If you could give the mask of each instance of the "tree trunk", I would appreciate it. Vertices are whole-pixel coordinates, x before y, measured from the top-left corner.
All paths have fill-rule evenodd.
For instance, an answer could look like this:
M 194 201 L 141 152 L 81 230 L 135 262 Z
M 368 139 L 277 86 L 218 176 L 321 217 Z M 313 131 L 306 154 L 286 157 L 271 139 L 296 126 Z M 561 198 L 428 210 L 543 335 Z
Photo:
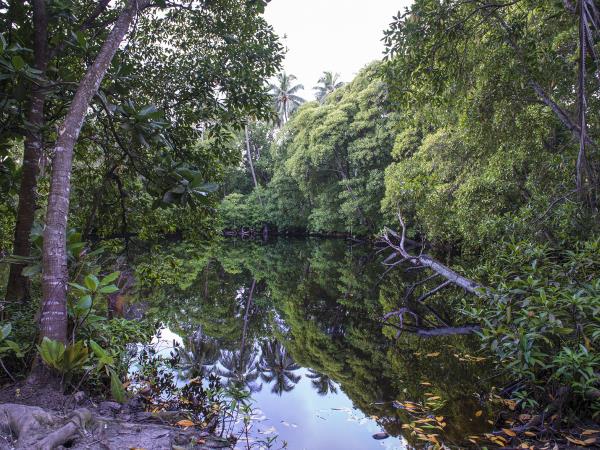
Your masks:
M 256 189 L 258 188 L 258 184 L 253 164 L 250 143 L 249 134 L 247 125 L 245 125 L 244 132 L 245 130 L 245 135 L 246 149 L 248 161 L 255 188 Z M 263 205 L 262 198 L 257 191 L 258 199 L 262 207 Z
M 22 169 L 13 248 L 13 255 L 28 257 L 31 251 L 30 233 L 33 225 L 36 206 L 37 179 L 40 160 L 43 155 L 43 145 L 44 107 L 46 96 L 42 87 L 33 85 L 27 120 L 29 124 L 24 143 L 23 165 Z M 47 47 L 48 33 L 48 23 L 45 0 L 33 0 L 34 47 L 34 67 L 45 74 L 48 62 L 48 51 Z M 29 279 L 22 275 L 24 264 L 11 264 L 10 271 L 6 292 L 6 301 L 19 301 L 29 297 Z
M 250 143 L 249 134 L 247 125 L 245 125 L 245 135 L 246 149 L 248 161 L 255 188 L 257 188 L 258 184 L 253 164 Z
M 73 149 L 82 127 L 91 100 L 97 92 L 101 82 L 138 9 L 144 7 L 148 2 L 131 0 L 121 13 L 92 65 L 88 69 L 77 90 L 63 124 L 59 127 L 57 140 L 55 145 L 50 189 L 44 234 L 43 255 L 43 276 L 42 280 L 43 302 L 39 336 L 67 343 L 67 324 L 66 297 L 68 276 L 66 248 L 66 232 L 69 204 Z

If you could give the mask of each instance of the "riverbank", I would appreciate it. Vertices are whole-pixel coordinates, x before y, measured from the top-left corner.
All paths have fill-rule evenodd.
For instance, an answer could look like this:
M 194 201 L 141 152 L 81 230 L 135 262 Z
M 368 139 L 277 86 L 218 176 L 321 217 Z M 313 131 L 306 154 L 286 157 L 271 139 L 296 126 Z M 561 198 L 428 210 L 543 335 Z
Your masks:
M 41 388 L 23 382 L 3 387 L 0 391 L 0 449 L 52 449 L 59 448 L 82 449 L 103 449 L 110 450 L 135 449 L 157 450 L 161 449 L 195 450 L 231 448 L 233 443 L 227 440 L 189 426 L 190 422 L 184 411 L 172 411 L 148 412 L 144 411 L 139 400 L 134 397 L 124 404 L 93 399 L 81 392 L 70 395 L 64 395 L 50 388 Z

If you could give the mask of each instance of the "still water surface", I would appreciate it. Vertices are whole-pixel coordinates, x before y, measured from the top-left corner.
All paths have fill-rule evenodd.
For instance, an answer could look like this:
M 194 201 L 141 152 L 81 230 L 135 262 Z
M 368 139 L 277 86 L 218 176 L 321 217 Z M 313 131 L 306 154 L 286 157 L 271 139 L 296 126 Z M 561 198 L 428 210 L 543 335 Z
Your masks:
M 429 429 L 430 422 L 417 423 L 423 434 L 435 434 L 439 440 L 455 445 L 463 445 L 467 436 L 485 431 L 489 426 L 486 416 L 480 414 L 482 399 L 489 389 L 490 370 L 478 355 L 478 342 L 473 336 L 450 336 L 427 338 L 404 332 L 397 338 L 396 329 L 382 325 L 380 318 L 386 313 L 401 306 L 410 306 L 419 316 L 418 326 L 429 328 L 439 325 L 462 325 L 443 295 L 426 306 L 402 304 L 405 290 L 418 278 L 418 274 L 407 275 L 398 270 L 384 275 L 383 256 L 367 245 L 352 245 L 342 240 L 278 240 L 267 243 L 228 240 L 218 245 L 200 249 L 187 246 L 158 249 L 138 266 L 143 275 L 145 265 L 160 275 L 148 276 L 143 293 L 166 326 L 162 338 L 179 340 L 185 348 L 181 378 L 191 378 L 217 372 L 225 382 L 244 387 L 252 392 L 254 419 L 252 431 L 256 439 L 277 435 L 278 446 L 285 441 L 289 449 L 402 449 L 425 444 L 407 425 L 418 420 L 437 418 L 435 424 L 445 424 L 439 429 Z M 390 437 L 379 440 L 372 436 L 386 432 Z

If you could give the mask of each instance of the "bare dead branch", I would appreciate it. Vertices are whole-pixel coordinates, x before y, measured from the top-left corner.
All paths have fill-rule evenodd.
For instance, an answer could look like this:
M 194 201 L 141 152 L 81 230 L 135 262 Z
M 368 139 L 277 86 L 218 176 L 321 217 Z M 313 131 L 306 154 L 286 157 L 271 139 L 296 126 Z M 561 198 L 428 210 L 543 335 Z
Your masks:
M 447 280 L 439 285 L 435 288 L 431 290 L 420 296 L 417 300 L 417 302 L 421 303 L 422 302 L 428 298 L 432 296 L 444 288 L 450 285 L 451 285 L 451 281 Z
M 447 266 L 425 253 L 418 255 L 411 255 L 406 249 L 404 245 L 406 237 L 406 227 L 403 219 L 401 213 L 398 213 L 398 218 L 402 228 L 400 235 L 387 228 L 385 229 L 382 237 L 383 241 L 387 243 L 389 247 L 406 258 L 406 261 L 413 265 L 413 269 L 420 269 L 429 268 L 453 284 L 462 288 L 468 292 L 480 297 L 488 290 L 478 283 L 459 274 Z M 400 236 L 399 241 L 395 242 L 396 236 Z

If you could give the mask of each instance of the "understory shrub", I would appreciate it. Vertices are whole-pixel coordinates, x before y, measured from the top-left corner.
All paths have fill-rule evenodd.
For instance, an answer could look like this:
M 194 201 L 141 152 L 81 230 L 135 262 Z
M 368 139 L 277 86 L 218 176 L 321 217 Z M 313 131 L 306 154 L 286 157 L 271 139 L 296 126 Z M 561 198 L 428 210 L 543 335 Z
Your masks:
M 483 346 L 497 355 L 508 374 L 516 382 L 513 397 L 525 408 L 545 407 L 552 413 L 559 403 L 569 405 L 581 412 L 588 411 L 596 419 L 600 414 L 600 356 L 597 351 L 600 343 L 600 280 L 597 276 L 600 265 L 600 238 L 576 244 L 572 250 L 557 251 L 546 245 L 523 243 L 509 243 L 495 261 L 479 267 L 480 277 L 486 277 L 488 286 L 496 286 L 488 296 L 473 304 L 469 301 L 465 303 L 465 312 L 482 323 Z

